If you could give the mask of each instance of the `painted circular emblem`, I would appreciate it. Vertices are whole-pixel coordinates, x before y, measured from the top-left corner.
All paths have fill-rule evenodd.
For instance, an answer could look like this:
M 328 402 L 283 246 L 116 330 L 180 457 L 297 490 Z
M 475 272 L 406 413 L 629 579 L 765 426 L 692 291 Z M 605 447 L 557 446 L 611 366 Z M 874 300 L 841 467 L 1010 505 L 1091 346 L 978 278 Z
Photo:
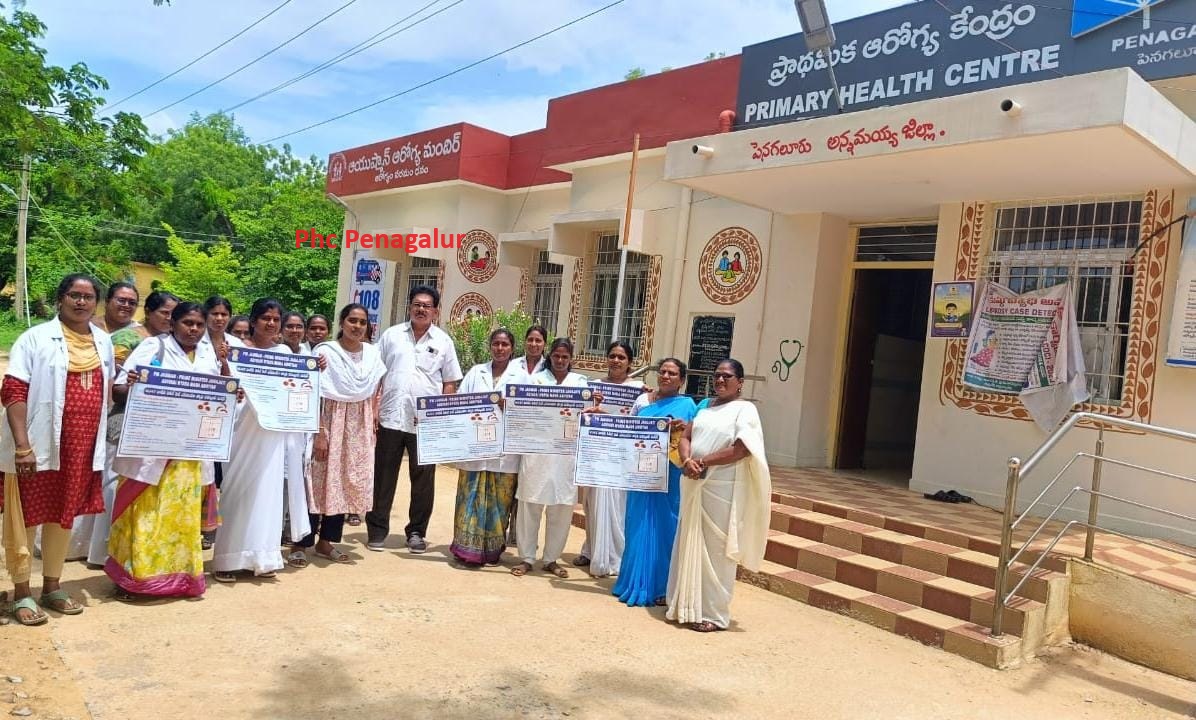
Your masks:
M 498 247 L 494 236 L 485 230 L 475 229 L 468 232 L 460 241 L 457 251 L 457 261 L 460 272 L 468 280 L 474 283 L 485 283 L 495 276 L 498 268 Z
M 462 295 L 454 302 L 450 311 L 450 318 L 452 322 L 461 322 L 475 315 L 493 315 L 493 308 L 486 297 L 476 292 L 469 292 Z
M 698 265 L 699 285 L 710 300 L 721 305 L 735 304 L 746 298 L 753 291 L 761 273 L 761 252 L 759 244 L 754 235 L 742 227 L 729 227 L 721 230 L 710 239 L 703 251 Z

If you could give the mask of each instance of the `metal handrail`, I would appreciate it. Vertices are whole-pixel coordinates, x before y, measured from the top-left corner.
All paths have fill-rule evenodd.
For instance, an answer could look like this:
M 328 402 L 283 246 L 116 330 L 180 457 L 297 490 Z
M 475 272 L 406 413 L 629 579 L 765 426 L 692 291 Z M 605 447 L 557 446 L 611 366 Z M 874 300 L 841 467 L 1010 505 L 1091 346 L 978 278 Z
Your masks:
M 1092 562 L 1096 530 L 1128 538 L 1175 553 L 1196 558 L 1196 554 L 1127 535 L 1098 525 L 1100 499 L 1104 498 L 1189 521 L 1196 522 L 1194 517 L 1102 492 L 1100 488 L 1103 465 L 1107 463 L 1196 484 L 1194 478 L 1112 458 L 1105 457 L 1105 429 L 1115 427 L 1196 444 L 1196 433 L 1088 412 L 1080 412 L 1073 415 L 1050 435 L 1025 462 L 1016 457 L 1009 458 L 1007 465 L 1007 484 L 1000 545 L 994 588 L 994 605 L 991 635 L 1003 635 L 1004 609 L 1009 601 L 1039 567 L 1050 552 L 1072 527 L 1083 526 L 1086 530 L 1084 559 Z M 1077 452 L 1063 467 L 1019 516 L 1016 512 L 1017 497 L 1021 482 L 1032 472 L 1069 431 L 1084 421 L 1096 422 L 1098 431 L 1094 453 Z M 1021 545 L 1016 554 L 1012 551 L 1013 531 L 1031 512 L 1079 458 L 1092 458 L 1093 466 L 1090 488 L 1078 486 L 1071 489 Z M 1011 565 L 1017 561 L 1052 520 L 1077 492 L 1089 494 L 1088 522 L 1075 520 L 1067 522 L 1042 551 L 1017 584 L 1006 593 Z

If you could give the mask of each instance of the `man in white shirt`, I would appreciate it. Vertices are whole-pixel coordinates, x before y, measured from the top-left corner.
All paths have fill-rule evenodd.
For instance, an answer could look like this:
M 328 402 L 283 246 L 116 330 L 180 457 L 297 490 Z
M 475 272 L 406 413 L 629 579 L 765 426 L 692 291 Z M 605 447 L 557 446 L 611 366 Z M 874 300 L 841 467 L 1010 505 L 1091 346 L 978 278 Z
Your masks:
M 453 393 L 463 377 L 452 338 L 435 324 L 441 297 L 436 289 L 419 285 L 409 293 L 410 321 L 388 328 L 377 342 L 387 371 L 383 379 L 375 457 L 373 509 L 366 515 L 367 549 L 381 552 L 390 530 L 389 521 L 404 449 L 408 455 L 411 492 L 408 523 L 405 529 L 407 548 L 414 553 L 425 553 L 427 528 L 433 509 L 435 464 L 419 465 L 417 455 L 415 400 L 422 396 Z

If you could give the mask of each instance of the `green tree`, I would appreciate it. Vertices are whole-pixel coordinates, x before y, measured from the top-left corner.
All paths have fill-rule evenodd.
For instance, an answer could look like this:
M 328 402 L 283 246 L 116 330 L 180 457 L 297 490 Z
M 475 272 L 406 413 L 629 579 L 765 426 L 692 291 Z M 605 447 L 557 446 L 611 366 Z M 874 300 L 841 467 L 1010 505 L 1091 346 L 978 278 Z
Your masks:
M 53 274 L 56 268 L 84 269 L 79 261 L 65 262 L 71 255 L 57 235 L 63 235 L 78 254 L 98 265 L 127 261 L 127 253 L 110 247 L 119 240 L 108 221 L 126 216 L 132 202 L 125 176 L 148 146 L 145 127 L 136 115 L 121 112 L 110 118 L 95 115 L 103 100 L 97 93 L 107 89 L 107 83 L 81 63 L 65 68 L 46 64 L 44 49 L 38 44 L 47 28 L 32 14 L 18 6 L 10 18 L 0 13 L 0 181 L 15 191 L 19 186 L 18 169 L 26 155 L 32 160 L 30 195 L 33 200 L 28 227 L 32 300 L 36 301 L 47 285 L 35 279 L 40 267 Z M 0 188 L 0 287 L 11 278 L 15 267 L 16 198 Z M 46 224 L 59 225 L 57 233 Z
M 177 237 L 172 228 L 166 226 L 169 235 L 166 241 L 170 253 L 174 260 L 161 265 L 165 277 L 160 287 L 185 300 L 200 302 L 215 294 L 225 295 L 237 308 L 244 308 L 247 304 L 240 276 L 241 261 L 227 242 L 218 242 L 206 248 L 194 243 L 189 243 Z
M 632 80 L 640 78 L 645 76 L 645 72 L 643 68 L 639 67 L 634 67 L 627 72 L 624 76 L 624 80 Z
M 504 328 L 510 330 L 515 337 L 516 345 L 514 352 L 515 357 L 523 354 L 523 341 L 527 331 L 535 322 L 534 318 L 517 302 L 510 311 L 500 307 L 491 315 L 475 315 L 467 317 L 458 322 L 450 321 L 445 329 L 453 339 L 462 369 L 466 371 L 473 365 L 489 361 L 490 356 L 488 342 L 490 333 L 495 329 Z M 547 342 L 551 343 L 553 339 L 551 332 Z

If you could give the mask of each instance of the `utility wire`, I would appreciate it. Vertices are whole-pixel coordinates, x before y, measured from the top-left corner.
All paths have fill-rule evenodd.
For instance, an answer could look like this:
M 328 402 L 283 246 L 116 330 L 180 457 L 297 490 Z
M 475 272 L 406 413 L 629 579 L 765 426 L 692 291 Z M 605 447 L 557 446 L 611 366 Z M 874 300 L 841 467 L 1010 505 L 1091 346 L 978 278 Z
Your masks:
M 307 131 L 350 116 L 384 103 L 453 76 L 532 43 L 585 20 L 623 3 L 626 0 L 616 0 L 606 5 L 522 42 L 429 80 L 375 101 L 305 127 L 267 139 L 263 144 L 269 143 Z
M 139 95 L 189 68 L 239 37 L 271 16 L 293 1 L 285 0 L 283 2 L 249 25 L 209 50 L 179 68 L 148 85 L 125 97 L 113 103 L 106 105 L 102 110 L 110 110 Z
M 422 7 L 373 35 L 365 40 L 301 74 L 237 104 L 220 111 L 222 113 L 229 113 L 242 107 L 315 75 L 322 71 L 420 24 L 464 2 L 464 0 L 458 0 L 412 23 L 376 40 L 375 38 L 436 4 L 442 0 L 433 0 Z
M 159 108 L 142 117 L 149 117 L 173 107 L 211 88 L 237 74 L 284 47 L 356 2 L 358 0 L 350 0 L 318 20 L 301 31 L 252 60 L 220 78 L 189 94 L 169 104 Z

